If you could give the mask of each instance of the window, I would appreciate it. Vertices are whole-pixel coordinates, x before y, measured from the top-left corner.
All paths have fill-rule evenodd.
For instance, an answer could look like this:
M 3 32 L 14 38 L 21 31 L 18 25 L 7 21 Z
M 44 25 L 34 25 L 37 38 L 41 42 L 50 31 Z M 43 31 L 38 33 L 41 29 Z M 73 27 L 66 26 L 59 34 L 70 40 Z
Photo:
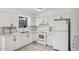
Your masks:
M 26 28 L 27 26 L 27 20 L 28 18 L 27 17 L 23 17 L 19 16 L 19 27 L 21 27 Z

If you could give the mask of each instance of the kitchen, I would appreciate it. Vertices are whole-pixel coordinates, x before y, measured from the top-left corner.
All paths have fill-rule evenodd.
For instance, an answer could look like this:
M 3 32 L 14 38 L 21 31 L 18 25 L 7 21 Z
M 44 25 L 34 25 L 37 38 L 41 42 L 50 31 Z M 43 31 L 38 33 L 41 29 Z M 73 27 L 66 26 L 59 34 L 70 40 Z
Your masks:
M 78 25 L 79 19 L 78 21 L 79 17 L 79 9 L 77 8 L 78 9 L 72 8 L 0 8 L 0 51 L 78 51 L 79 49 L 79 33 L 78 35 L 79 23 Z

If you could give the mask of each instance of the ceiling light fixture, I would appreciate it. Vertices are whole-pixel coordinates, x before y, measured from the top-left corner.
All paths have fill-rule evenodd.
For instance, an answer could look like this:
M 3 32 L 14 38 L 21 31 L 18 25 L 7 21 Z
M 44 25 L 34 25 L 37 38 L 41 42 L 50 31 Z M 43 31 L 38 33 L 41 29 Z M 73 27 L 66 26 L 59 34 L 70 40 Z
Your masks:
M 42 8 L 37 8 L 38 11 L 42 11 Z

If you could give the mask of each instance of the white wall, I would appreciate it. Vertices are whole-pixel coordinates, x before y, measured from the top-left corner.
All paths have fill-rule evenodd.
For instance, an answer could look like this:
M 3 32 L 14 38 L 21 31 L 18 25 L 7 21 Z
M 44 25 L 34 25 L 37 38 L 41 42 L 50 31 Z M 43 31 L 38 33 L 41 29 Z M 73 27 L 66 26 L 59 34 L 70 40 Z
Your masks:
M 71 9 L 71 44 L 72 50 L 78 50 L 79 52 L 79 9 Z
M 4 27 L 9 26 L 12 24 L 17 27 L 18 27 L 19 23 L 18 22 L 19 20 L 19 16 L 22 16 L 29 17 L 29 20 L 31 20 L 30 17 L 34 18 L 33 17 L 33 15 L 29 13 L 19 9 L 13 8 L 0 8 L 0 27 Z M 30 25 L 31 25 L 31 23 L 27 24 Z M 26 30 L 27 30 L 27 29 L 26 28 Z

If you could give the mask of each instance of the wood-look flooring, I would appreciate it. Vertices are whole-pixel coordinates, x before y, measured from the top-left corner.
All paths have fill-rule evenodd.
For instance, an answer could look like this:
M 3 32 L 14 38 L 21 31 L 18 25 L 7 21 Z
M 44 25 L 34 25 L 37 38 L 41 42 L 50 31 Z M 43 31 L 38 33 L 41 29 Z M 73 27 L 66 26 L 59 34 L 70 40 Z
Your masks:
M 17 51 L 56 51 L 51 47 L 47 46 L 36 43 L 32 43 L 28 45 L 16 50 Z

